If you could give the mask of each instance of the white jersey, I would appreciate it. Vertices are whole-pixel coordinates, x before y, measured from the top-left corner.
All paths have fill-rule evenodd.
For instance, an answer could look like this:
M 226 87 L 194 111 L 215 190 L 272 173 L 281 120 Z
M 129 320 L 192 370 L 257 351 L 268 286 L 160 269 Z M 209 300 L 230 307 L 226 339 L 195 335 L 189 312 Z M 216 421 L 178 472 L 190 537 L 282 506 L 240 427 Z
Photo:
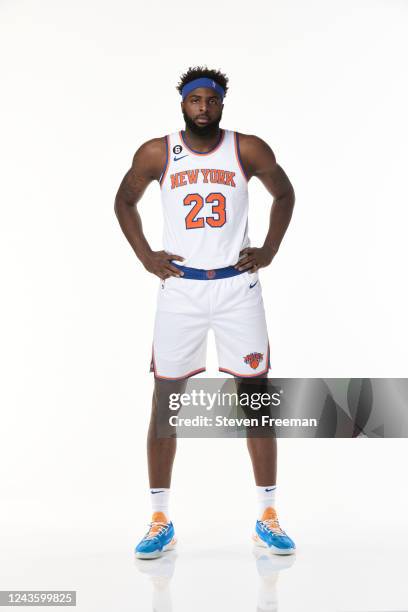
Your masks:
M 164 224 L 163 246 L 165 251 L 182 256 L 184 261 L 177 264 L 200 269 L 216 269 L 235 264 L 238 260 L 240 251 L 250 244 L 248 236 L 248 182 L 243 169 L 239 153 L 239 139 L 237 133 L 229 130 L 221 130 L 219 141 L 209 153 L 201 153 L 188 148 L 181 131 L 166 136 L 167 150 L 166 166 L 160 179 Z

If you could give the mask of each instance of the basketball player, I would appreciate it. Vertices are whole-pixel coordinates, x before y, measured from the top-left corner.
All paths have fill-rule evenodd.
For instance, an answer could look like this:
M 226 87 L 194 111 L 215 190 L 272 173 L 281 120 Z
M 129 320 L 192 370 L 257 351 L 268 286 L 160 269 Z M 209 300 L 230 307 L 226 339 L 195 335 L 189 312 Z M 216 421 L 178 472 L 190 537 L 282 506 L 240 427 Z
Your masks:
M 147 447 L 150 488 L 153 515 L 148 532 L 136 547 L 136 557 L 153 559 L 174 546 L 176 539 L 168 508 L 172 467 L 176 450 L 176 437 L 160 438 L 156 434 L 157 392 L 160 381 L 185 381 L 189 377 L 205 370 L 207 331 L 212 328 L 215 335 L 219 369 L 241 381 L 249 377 L 267 377 L 270 368 L 268 336 L 258 270 L 270 265 L 279 248 L 291 218 L 295 200 L 293 187 L 270 147 L 261 138 L 220 128 L 224 100 L 228 87 L 228 78 L 218 71 L 195 66 L 183 74 L 177 88 L 181 96 L 181 107 L 186 129 L 145 142 L 135 153 L 132 165 L 120 185 L 115 202 L 115 212 L 125 236 L 146 270 L 160 278 L 154 327 L 151 367 L 155 380 Z M 280 527 L 275 508 L 276 480 L 276 437 L 251 437 L 247 441 L 255 478 L 259 505 L 254 537 L 255 542 L 277 554 L 292 554 L 296 545 Z M 257 248 L 250 246 L 247 221 L 248 207 L 248 181 L 256 176 L 273 197 L 269 226 L 263 246 Z M 164 223 L 164 250 L 153 251 L 146 240 L 137 206 L 146 188 L 154 179 L 160 183 Z

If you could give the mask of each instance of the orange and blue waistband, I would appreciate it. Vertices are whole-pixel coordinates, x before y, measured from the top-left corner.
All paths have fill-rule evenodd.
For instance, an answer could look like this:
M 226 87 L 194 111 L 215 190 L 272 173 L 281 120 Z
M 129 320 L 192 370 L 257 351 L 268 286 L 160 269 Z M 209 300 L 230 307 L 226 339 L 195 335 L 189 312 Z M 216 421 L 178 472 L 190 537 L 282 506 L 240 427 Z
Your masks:
M 200 269 L 177 265 L 173 260 L 172 265 L 184 272 L 184 275 L 180 277 L 185 279 L 206 280 L 213 280 L 231 277 L 241 274 L 247 270 L 239 270 L 232 266 L 210 270 Z

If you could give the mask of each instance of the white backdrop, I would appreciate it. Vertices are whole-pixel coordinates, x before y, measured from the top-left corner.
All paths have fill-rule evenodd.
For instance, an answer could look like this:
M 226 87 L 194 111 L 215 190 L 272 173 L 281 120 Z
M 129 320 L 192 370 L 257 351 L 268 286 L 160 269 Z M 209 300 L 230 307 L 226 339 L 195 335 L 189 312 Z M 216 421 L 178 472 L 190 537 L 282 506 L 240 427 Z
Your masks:
M 149 598 L 143 582 L 130 594 L 126 580 L 115 582 L 107 569 L 111 560 L 124 569 L 149 517 L 145 455 L 145 440 L 153 380 L 148 373 L 157 281 L 142 268 L 121 233 L 113 211 L 114 195 L 137 147 L 147 139 L 163 135 L 183 126 L 175 84 L 188 66 L 204 63 L 227 72 L 230 79 L 222 126 L 259 135 L 268 142 L 294 185 L 297 199 L 292 222 L 275 262 L 261 273 L 271 345 L 272 375 L 280 377 L 406 377 L 407 349 L 406 230 L 407 220 L 406 159 L 408 91 L 406 77 L 408 3 L 381 0 L 222 2 L 209 0 L 204 6 L 177 0 L 167 4 L 86 0 L 1 1 L 0 51 L 3 58 L 0 143 L 2 224 L 0 245 L 2 264 L 0 510 L 4 588 L 81 588 L 90 598 L 83 610 L 109 610 L 109 597 L 94 604 L 96 576 L 83 559 L 98 559 L 106 571 L 105 586 L 112 594 L 120 583 L 124 594 L 121 610 L 134 610 L 139 598 Z M 386 514 L 401 552 L 407 545 L 407 495 L 399 480 L 408 457 L 406 440 L 310 441 L 280 441 L 278 506 L 284 525 L 303 550 L 311 550 L 323 535 L 326 543 L 346 524 L 356 543 L 361 532 L 367 536 L 358 550 L 378 550 L 372 535 Z M 235 524 L 240 544 L 246 543 L 255 517 L 255 493 L 244 441 L 181 441 L 175 467 L 171 513 L 192 549 L 211 544 L 210 533 L 225 535 L 225 515 Z M 250 234 L 253 246 L 262 244 L 271 200 L 255 178 L 250 184 Z M 161 248 L 161 216 L 158 184 L 150 186 L 140 206 L 146 235 L 154 248 Z M 402 588 L 399 581 L 373 599 L 383 609 L 391 609 Z M 296 590 L 288 577 L 282 609 L 295 610 Z M 209 343 L 207 376 L 218 374 L 213 342 Z M 244 591 L 234 609 L 247 610 L 251 596 Z M 194 591 L 194 573 L 179 581 Z M 361 595 L 357 610 L 374 603 Z M 219 551 L 213 554 L 213 564 L 224 558 Z M 309 600 L 317 611 L 320 598 Z M 403 596 L 394 605 L 408 605 Z

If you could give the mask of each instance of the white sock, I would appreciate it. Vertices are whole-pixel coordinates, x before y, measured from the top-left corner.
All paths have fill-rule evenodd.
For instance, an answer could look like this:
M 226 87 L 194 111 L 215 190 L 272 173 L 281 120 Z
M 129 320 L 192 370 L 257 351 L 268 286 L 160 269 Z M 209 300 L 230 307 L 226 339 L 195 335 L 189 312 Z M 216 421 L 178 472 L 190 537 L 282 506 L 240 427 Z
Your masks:
M 168 522 L 169 520 L 169 502 L 170 488 L 151 488 L 150 493 L 152 508 L 153 513 L 157 512 L 161 512 L 165 514 Z
M 276 485 L 272 485 L 268 486 L 257 486 L 258 510 L 259 518 L 261 518 L 265 509 L 268 507 L 275 507 L 275 503 Z

